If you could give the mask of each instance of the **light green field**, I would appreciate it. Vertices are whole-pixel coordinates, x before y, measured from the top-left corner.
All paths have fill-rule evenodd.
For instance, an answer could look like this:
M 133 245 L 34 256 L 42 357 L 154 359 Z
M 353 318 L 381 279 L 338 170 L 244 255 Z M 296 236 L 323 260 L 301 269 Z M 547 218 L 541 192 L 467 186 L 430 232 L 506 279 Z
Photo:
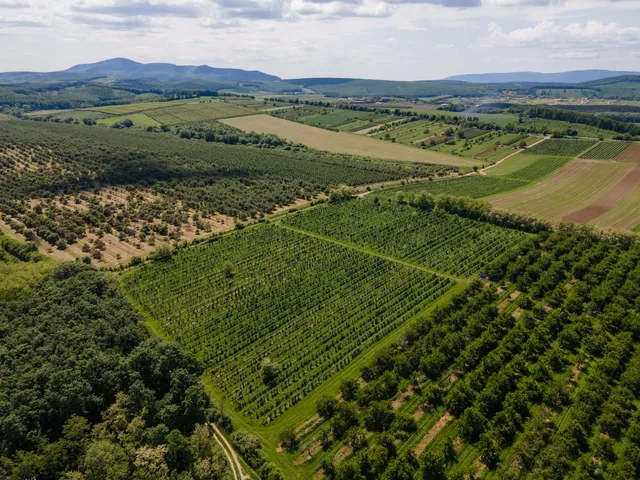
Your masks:
M 154 109 L 147 112 L 147 115 L 159 123 L 167 125 L 183 123 L 198 122 L 215 119 L 243 116 L 255 114 L 257 112 L 248 108 L 230 103 L 218 101 L 211 101 L 209 102 L 197 102 L 163 108 Z
M 148 102 L 120 105 L 97 107 L 92 107 L 85 110 L 94 111 L 115 115 L 120 115 L 140 112 L 160 108 L 167 108 L 165 107 L 180 105 L 191 102 L 197 102 L 197 99 L 186 99 L 182 100 L 178 100 L 165 102 Z
M 489 176 L 509 176 L 519 171 L 536 163 L 541 157 L 532 155 L 522 155 L 515 155 L 507 159 L 498 165 L 497 165 L 484 171 Z
M 145 114 L 141 113 L 117 116 L 97 120 L 98 125 L 104 125 L 111 126 L 116 123 L 121 122 L 128 119 L 132 121 L 135 127 L 160 126 L 160 123 L 151 118 Z

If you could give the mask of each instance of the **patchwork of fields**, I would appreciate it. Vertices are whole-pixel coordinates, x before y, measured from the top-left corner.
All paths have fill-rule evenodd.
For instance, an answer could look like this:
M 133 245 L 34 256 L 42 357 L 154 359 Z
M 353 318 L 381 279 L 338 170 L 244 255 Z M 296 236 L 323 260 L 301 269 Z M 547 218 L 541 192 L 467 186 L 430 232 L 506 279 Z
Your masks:
M 252 115 L 243 117 L 224 119 L 220 122 L 243 130 L 274 134 L 291 141 L 313 148 L 332 152 L 409 162 L 467 167 L 471 167 L 479 164 L 477 160 L 456 157 L 388 142 L 383 142 L 361 135 L 357 135 L 340 132 L 334 132 L 267 115 Z
M 597 222 L 596 218 L 617 205 L 640 184 L 637 167 L 630 164 L 584 160 L 575 160 L 539 183 L 529 188 L 497 197 L 491 200 L 492 204 L 498 207 L 537 215 L 553 221 L 570 220 L 582 223 L 593 221 Z M 610 225 L 599 224 L 605 228 Z

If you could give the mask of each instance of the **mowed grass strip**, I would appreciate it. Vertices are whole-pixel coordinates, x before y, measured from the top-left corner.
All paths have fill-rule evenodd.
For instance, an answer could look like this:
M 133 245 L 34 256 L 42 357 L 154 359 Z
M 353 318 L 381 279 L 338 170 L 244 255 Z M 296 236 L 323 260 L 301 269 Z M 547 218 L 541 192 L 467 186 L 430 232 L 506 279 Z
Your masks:
M 535 215 L 545 218 L 551 221 L 560 221 L 572 213 L 592 204 L 612 186 L 621 180 L 635 166 L 626 164 L 588 160 L 575 160 L 554 174 L 529 188 L 502 195 L 490 200 L 493 205 L 497 207 Z
M 267 115 L 252 115 L 221 120 L 222 123 L 250 132 L 266 133 L 275 134 L 285 139 L 317 149 L 337 153 L 341 153 L 399 161 L 467 167 L 478 165 L 478 161 L 461 158 L 378 140 L 361 135 L 326 130 L 298 123 Z

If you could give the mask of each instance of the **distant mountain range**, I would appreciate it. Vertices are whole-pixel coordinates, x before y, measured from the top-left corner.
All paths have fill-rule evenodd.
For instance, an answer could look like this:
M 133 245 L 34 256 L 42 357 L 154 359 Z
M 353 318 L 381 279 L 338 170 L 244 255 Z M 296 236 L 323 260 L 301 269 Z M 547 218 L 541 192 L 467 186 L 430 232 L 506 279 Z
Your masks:
M 607 78 L 628 75 L 640 75 L 639 72 L 601 70 L 582 70 L 580 71 L 573 71 L 554 73 L 522 72 L 500 73 L 473 74 L 459 75 L 449 77 L 444 80 L 459 81 L 474 83 L 488 84 L 495 83 L 560 83 L 575 84 L 599 80 Z
M 172 80 L 202 79 L 218 82 L 235 82 L 239 81 L 258 82 L 279 81 L 279 77 L 255 70 L 251 71 L 229 68 L 216 68 L 205 65 L 195 66 L 191 65 L 183 66 L 167 63 L 152 63 L 146 64 L 137 62 L 124 58 L 116 58 L 94 63 L 77 65 L 63 71 L 46 73 L 28 72 L 20 72 L 0 73 L 0 81 L 19 82 L 83 79 L 100 76 L 113 76 L 123 79 L 149 79 Z

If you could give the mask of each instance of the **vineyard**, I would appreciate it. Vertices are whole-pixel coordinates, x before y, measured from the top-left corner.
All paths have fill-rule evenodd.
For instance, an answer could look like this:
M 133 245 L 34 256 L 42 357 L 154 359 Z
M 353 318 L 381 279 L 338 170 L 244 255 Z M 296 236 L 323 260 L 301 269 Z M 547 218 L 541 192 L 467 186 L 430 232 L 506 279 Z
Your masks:
M 506 175 L 509 178 L 523 180 L 529 182 L 536 182 L 548 176 L 561 168 L 571 161 L 571 157 L 559 157 L 543 156 L 535 159 L 533 163 Z M 502 165 L 502 164 L 495 168 L 499 169 Z M 507 162 L 511 160 L 510 158 Z
M 559 139 L 551 138 L 524 151 L 523 154 L 528 154 L 545 155 L 563 157 L 577 157 L 598 142 L 597 140 L 575 139 Z
M 505 192 L 519 188 L 528 184 L 524 181 L 508 178 L 500 178 L 488 176 L 473 175 L 459 178 L 435 181 L 424 181 L 408 184 L 401 187 L 385 190 L 375 192 L 375 195 L 381 198 L 396 198 L 398 192 L 408 195 L 426 192 L 436 195 L 447 194 L 445 195 L 465 196 L 473 198 L 480 198 Z
M 452 280 L 310 236 L 276 226 L 261 225 L 179 253 L 166 262 L 157 262 L 137 269 L 124 277 L 124 285 L 131 297 L 174 338 L 205 363 L 217 386 L 249 417 L 267 424 L 298 402 L 325 380 L 343 368 L 359 353 L 413 317 L 453 285 Z
M 255 114 L 255 111 L 242 106 L 220 101 L 211 101 L 207 102 L 198 102 L 162 108 L 157 108 L 144 113 L 160 124 L 170 125 L 174 124 L 198 122 L 221 118 L 224 118 Z
M 637 407 L 640 396 L 640 352 L 635 345 L 639 329 L 640 243 L 630 238 L 607 238 L 576 229 L 570 229 L 541 235 L 505 253 L 486 271 L 494 284 L 475 282 L 443 308 L 416 322 L 399 343 L 379 352 L 374 360 L 360 370 L 361 379 L 343 380 L 340 403 L 328 395 L 317 402 L 319 422 L 299 436 L 292 449 L 292 456 L 313 454 L 305 460 L 319 478 L 359 478 L 366 470 L 368 478 L 514 478 L 636 478 L 640 472 L 640 412 Z
M 606 141 L 600 143 L 590 150 L 582 155 L 580 158 L 586 159 L 605 160 L 609 160 L 613 159 L 624 151 L 631 144 L 627 142 L 615 141 Z
M 305 213 L 298 213 L 286 219 L 283 224 L 302 230 L 312 232 L 364 248 L 417 265 L 456 276 L 469 276 L 480 271 L 482 267 L 505 251 L 525 238 L 523 233 L 436 211 L 425 212 L 407 205 L 400 205 L 391 201 L 356 200 L 321 206 Z
M 632 143 L 622 152 L 613 159 L 617 161 L 640 163 L 640 144 L 636 143 Z

